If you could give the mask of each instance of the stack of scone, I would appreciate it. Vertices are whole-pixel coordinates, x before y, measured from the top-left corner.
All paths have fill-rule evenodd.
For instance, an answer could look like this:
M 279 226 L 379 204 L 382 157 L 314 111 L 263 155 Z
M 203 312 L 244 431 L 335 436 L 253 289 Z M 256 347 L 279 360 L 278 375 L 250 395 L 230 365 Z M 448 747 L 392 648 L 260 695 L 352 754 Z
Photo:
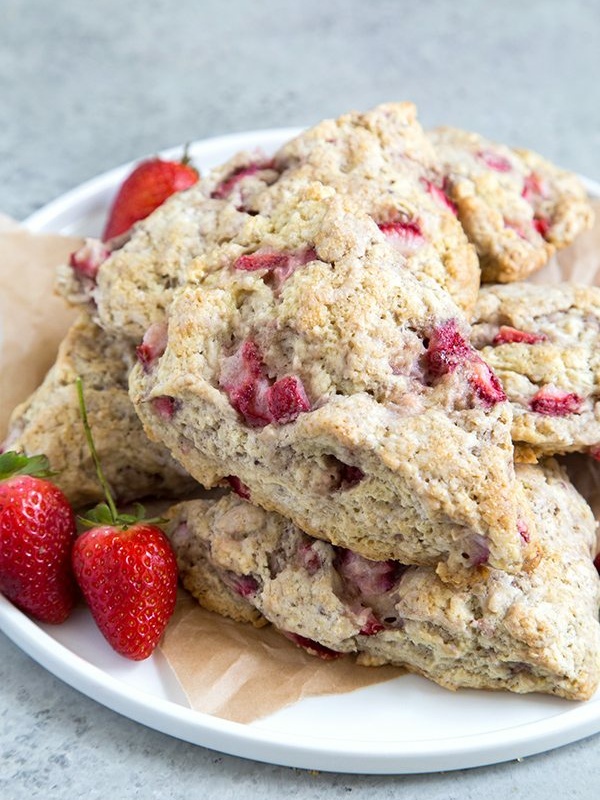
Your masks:
M 93 499 L 84 439 L 75 423 L 73 376 L 81 372 L 94 389 L 95 427 L 115 492 L 126 500 L 152 493 L 184 497 L 193 483 L 234 490 L 213 498 L 180 502 L 170 511 L 170 530 L 184 586 L 208 609 L 259 626 L 270 622 L 297 644 L 326 659 L 354 652 L 363 665 L 400 664 L 445 686 L 541 691 L 581 700 L 594 693 L 600 678 L 600 582 L 593 560 L 597 548 L 595 517 L 553 455 L 600 451 L 600 291 L 583 285 L 534 286 L 521 281 L 592 223 L 592 210 L 577 179 L 539 158 L 457 130 L 422 131 L 412 105 L 403 102 L 321 123 L 282 147 L 275 155 L 241 154 L 159 208 L 116 250 L 88 247 L 59 276 L 59 288 L 69 300 L 86 306 L 45 383 L 13 416 L 9 444 L 30 452 L 43 450 L 64 469 L 60 479 L 77 503 Z M 67 438 L 80 460 L 60 461 Z M 115 437 L 117 420 L 129 433 Z

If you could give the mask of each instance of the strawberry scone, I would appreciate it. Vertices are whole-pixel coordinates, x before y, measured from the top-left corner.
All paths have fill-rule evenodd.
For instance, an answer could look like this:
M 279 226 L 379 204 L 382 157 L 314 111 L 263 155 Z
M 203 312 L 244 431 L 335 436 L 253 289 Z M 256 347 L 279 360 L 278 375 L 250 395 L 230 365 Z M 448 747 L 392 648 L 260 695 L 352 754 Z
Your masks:
M 371 666 L 395 663 L 451 689 L 465 687 L 529 692 L 538 691 L 578 700 L 590 698 L 600 681 L 600 580 L 592 560 L 596 543 L 596 524 L 589 508 L 554 461 L 542 466 L 520 466 L 517 473 L 538 524 L 532 538 L 539 556 L 533 569 L 514 574 L 485 566 L 455 574 L 455 584 L 443 583 L 433 568 L 409 566 L 394 560 L 373 562 L 352 551 L 314 539 L 281 516 L 264 511 L 235 496 L 182 503 L 170 510 L 169 535 L 176 551 L 180 575 L 186 588 L 209 610 L 260 626 L 269 622 L 298 645 L 324 660 L 358 653 L 358 663 Z
M 165 448 L 148 440 L 129 400 L 127 388 L 127 375 L 136 355 L 94 325 L 86 313 L 81 313 L 62 342 L 56 360 L 38 389 L 13 411 L 3 449 L 20 450 L 30 455 L 43 453 L 48 457 L 53 472 L 52 481 L 60 487 L 75 507 L 101 501 L 104 496 L 87 446 L 74 383 L 78 375 L 82 377 L 88 411 L 97 448 L 108 480 L 116 496 L 122 503 L 152 495 L 176 498 L 190 493 L 197 485 L 171 457 Z
M 488 140 L 476 134 L 449 127 L 442 127 L 427 133 L 436 153 L 438 164 L 434 173 L 454 207 L 469 239 L 475 245 L 480 261 L 483 281 L 505 283 L 522 279 L 544 265 L 555 250 L 566 246 L 582 231 L 592 225 L 593 213 L 584 188 L 576 176 L 553 165 L 534 152 L 511 148 Z
M 375 559 L 397 558 L 406 563 L 488 563 L 508 569 L 519 569 L 526 554 L 526 508 L 515 480 L 510 432 L 513 414 L 495 375 L 468 342 L 468 325 L 446 292 L 437 283 L 404 268 L 404 258 L 369 215 L 360 215 L 330 188 L 315 182 L 284 198 L 272 209 L 260 248 L 232 253 L 229 244 L 206 257 L 223 268 L 207 272 L 199 285 L 191 281 L 172 301 L 167 323 L 150 326 L 138 351 L 140 358 L 130 375 L 130 394 L 148 435 L 164 444 L 191 475 L 207 488 L 228 482 L 263 508 L 285 514 L 306 532 Z
M 563 283 L 551 285 L 516 283 L 504 285 L 489 285 L 481 290 L 476 310 L 472 341 L 499 378 L 513 408 L 513 440 L 517 445 L 518 457 L 547 455 L 590 451 L 593 456 L 600 457 L 600 289 L 592 286 Z
M 417 120 L 416 108 L 411 102 L 383 104 L 365 113 L 352 112 L 335 119 L 325 120 L 284 145 L 274 156 L 273 164 L 284 177 L 316 180 L 335 188 L 339 195 L 351 200 L 358 210 L 372 217 L 392 244 L 405 255 L 407 268 L 416 273 L 431 276 L 449 292 L 455 301 L 468 315 L 473 307 L 480 280 L 479 266 L 476 254 L 456 217 L 456 210 L 443 192 L 441 184 L 431 179 L 431 173 L 436 163 L 436 153 Z M 266 210 L 267 196 L 259 198 L 258 210 Z
M 316 180 L 333 187 L 360 211 L 372 216 L 384 235 L 402 253 L 406 268 L 433 278 L 448 291 L 463 310 L 470 314 L 475 302 L 480 277 L 477 256 L 455 216 L 452 205 L 431 178 L 434 152 L 416 118 L 415 108 L 410 102 L 383 105 L 365 114 L 354 113 L 318 124 L 280 149 L 272 158 L 258 152 L 240 154 L 210 173 L 190 190 L 176 194 L 147 219 L 134 227 L 130 241 L 113 250 L 117 243 L 88 242 L 59 272 L 58 290 L 73 303 L 91 303 L 96 320 L 106 331 L 138 341 L 151 323 L 163 320 L 176 289 L 191 280 L 201 282 L 208 271 L 221 267 L 219 263 L 208 263 L 205 257 L 219 244 L 224 260 L 234 258 L 239 249 L 252 247 L 268 233 L 271 210 L 300 186 Z

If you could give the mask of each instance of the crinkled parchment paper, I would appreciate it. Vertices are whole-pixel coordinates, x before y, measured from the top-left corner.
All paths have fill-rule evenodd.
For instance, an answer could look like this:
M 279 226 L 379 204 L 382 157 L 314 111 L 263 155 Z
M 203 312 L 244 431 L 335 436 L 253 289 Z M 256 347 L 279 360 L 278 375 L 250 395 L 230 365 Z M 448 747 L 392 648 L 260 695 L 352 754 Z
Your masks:
M 397 677 L 402 671 L 391 667 L 369 668 L 356 666 L 352 658 L 323 662 L 299 649 L 269 627 L 258 630 L 205 611 L 182 591 L 177 608 L 161 645 L 162 652 L 179 680 L 192 708 L 234 721 L 249 722 L 291 704 L 304 697 L 347 692 Z M 58 344 L 74 315 L 52 291 L 54 269 L 77 245 L 78 239 L 32 234 L 17 228 L 0 215 L 0 373 L 2 377 L 0 412 L 0 440 L 12 408 L 36 387 L 53 361 Z M 531 279 L 537 282 L 572 281 L 600 285 L 600 204 L 596 204 L 597 225 Z M 573 456 L 566 460 L 573 479 L 589 501 L 600 520 L 600 465 L 585 457 Z

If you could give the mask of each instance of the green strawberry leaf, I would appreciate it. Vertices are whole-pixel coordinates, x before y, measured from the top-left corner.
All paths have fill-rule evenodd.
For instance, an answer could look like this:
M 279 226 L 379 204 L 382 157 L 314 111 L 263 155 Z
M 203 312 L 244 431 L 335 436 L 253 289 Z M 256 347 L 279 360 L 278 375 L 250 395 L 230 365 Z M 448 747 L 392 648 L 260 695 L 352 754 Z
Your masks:
M 119 511 L 115 516 L 107 503 L 103 502 L 86 512 L 84 516 L 79 516 L 79 520 L 85 527 L 110 526 L 117 527 L 125 530 L 130 527 L 139 523 L 150 524 L 160 524 L 167 521 L 162 517 L 146 518 L 145 508 L 139 503 L 135 503 L 132 513 L 128 513 Z
M 47 457 L 41 454 L 33 456 L 29 456 L 15 451 L 6 451 L 0 455 L 0 481 L 18 475 L 28 475 L 36 477 L 45 478 L 53 476 L 57 473 L 52 471 Z

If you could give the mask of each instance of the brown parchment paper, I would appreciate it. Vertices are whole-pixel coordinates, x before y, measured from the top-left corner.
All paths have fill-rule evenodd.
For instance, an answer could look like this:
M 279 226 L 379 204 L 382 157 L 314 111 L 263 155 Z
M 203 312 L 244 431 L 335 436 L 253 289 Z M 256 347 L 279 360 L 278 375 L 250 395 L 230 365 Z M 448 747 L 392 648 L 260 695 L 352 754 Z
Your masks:
M 195 601 L 182 591 L 175 612 L 161 644 L 161 650 L 182 688 L 192 708 L 229 720 L 246 723 L 272 713 L 305 697 L 348 692 L 398 677 L 404 671 L 391 667 L 368 668 L 357 666 L 351 657 L 325 662 L 305 653 L 269 627 L 258 629 L 223 618 L 199 608 Z M 13 407 L 37 386 L 54 359 L 58 344 L 75 315 L 52 292 L 54 269 L 79 244 L 77 239 L 27 233 L 0 215 L 0 373 L 2 381 L 0 412 L 0 441 L 4 435 L 7 419 Z M 600 201 L 595 201 L 597 225 L 530 279 L 540 283 L 564 280 L 600 285 Z M 572 456 L 565 460 L 572 478 L 600 520 L 600 465 L 584 456 Z
M 82 240 L 76 238 L 47 235 L 34 235 L 19 228 L 5 217 L 0 217 L 0 442 L 4 437 L 7 422 L 12 409 L 37 387 L 54 360 L 57 348 L 75 314 L 62 300 L 54 295 L 55 267 L 67 258 Z

